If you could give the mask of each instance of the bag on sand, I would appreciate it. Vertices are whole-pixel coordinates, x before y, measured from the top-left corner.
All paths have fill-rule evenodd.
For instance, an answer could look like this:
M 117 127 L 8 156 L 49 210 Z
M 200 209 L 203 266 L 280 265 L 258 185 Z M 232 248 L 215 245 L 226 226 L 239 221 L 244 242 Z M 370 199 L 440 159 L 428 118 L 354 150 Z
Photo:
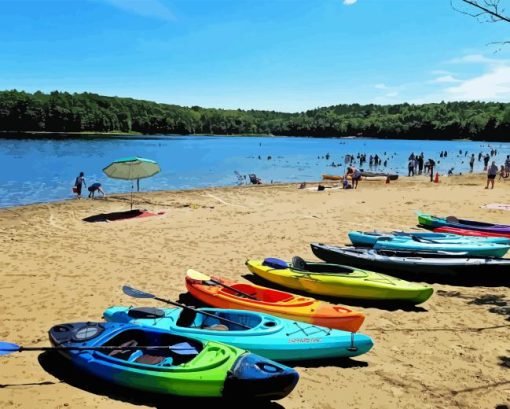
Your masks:
M 73 186 L 72 188 L 72 192 L 75 193 L 79 192 L 78 191 L 78 190 L 77 186 Z

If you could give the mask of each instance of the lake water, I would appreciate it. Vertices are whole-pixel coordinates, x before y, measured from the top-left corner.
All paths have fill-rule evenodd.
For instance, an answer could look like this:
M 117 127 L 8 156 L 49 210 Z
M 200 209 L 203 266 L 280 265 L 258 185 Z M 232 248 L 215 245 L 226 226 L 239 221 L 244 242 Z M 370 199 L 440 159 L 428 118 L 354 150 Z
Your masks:
M 128 156 L 139 156 L 155 160 L 161 165 L 161 173 L 140 183 L 141 190 L 166 190 L 235 185 L 237 181 L 234 170 L 243 175 L 254 173 L 265 183 L 313 181 L 320 180 L 323 173 L 341 174 L 345 172 L 344 158 L 346 154 L 367 153 L 388 159 L 388 166 L 371 169 L 407 175 L 407 164 L 410 153 L 424 152 L 425 159 L 432 158 L 439 162 L 437 170 L 443 174 L 453 167 L 456 174 L 469 172 L 469 160 L 463 152 L 475 153 L 477 160 L 479 152 L 488 153 L 490 149 L 497 149 L 496 164 L 501 165 L 510 153 L 510 143 L 495 143 L 460 141 L 392 140 L 360 138 L 309 138 L 206 136 L 158 136 L 154 137 L 140 137 L 60 140 L 56 139 L 0 139 L 0 207 L 68 199 L 73 197 L 71 190 L 76 176 L 82 170 L 85 174 L 87 184 L 100 181 L 107 193 L 131 191 L 131 182 L 110 179 L 102 172 L 103 168 L 116 159 Z M 483 171 L 483 161 L 475 163 L 475 171 Z M 449 153 L 447 158 L 440 158 L 439 153 L 445 150 Z M 342 167 L 332 167 L 331 162 L 342 163 Z M 322 158 L 329 153 L 329 160 Z M 370 170 L 366 163 L 362 168 Z

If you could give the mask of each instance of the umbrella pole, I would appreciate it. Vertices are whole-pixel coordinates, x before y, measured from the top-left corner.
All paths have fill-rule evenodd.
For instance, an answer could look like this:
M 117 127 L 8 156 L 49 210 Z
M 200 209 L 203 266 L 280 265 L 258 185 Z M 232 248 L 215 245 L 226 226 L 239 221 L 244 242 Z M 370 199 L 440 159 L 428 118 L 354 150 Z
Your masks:
M 131 192 L 131 211 L 133 208 L 133 183 L 132 181 Z

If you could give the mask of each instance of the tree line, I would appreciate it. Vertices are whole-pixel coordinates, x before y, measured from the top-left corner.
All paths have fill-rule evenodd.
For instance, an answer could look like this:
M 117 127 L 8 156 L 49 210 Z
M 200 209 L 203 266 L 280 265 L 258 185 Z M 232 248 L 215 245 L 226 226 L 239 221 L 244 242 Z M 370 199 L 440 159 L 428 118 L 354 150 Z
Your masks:
M 510 141 L 510 104 L 491 102 L 444 102 L 415 105 L 406 103 L 391 105 L 378 105 L 342 104 L 295 113 L 255 110 L 234 110 L 203 108 L 198 106 L 186 107 L 129 98 L 110 97 L 89 93 L 72 93 L 54 91 L 49 94 L 40 92 L 30 93 L 14 90 L 0 92 L 0 132 L 57 132 L 61 133 L 80 132 L 134 132 L 146 134 L 216 134 L 220 135 L 259 134 L 320 137 L 361 136 L 381 138 L 424 139 L 447 139 L 466 138 L 477 140 Z

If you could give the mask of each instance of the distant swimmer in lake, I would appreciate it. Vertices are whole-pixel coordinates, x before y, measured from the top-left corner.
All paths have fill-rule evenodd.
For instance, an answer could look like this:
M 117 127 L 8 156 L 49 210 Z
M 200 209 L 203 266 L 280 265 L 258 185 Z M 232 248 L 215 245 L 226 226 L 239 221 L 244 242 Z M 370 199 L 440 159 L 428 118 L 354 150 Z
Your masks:
M 79 176 L 75 178 L 75 184 L 73 188 L 73 192 L 76 193 L 78 198 L 82 197 L 81 196 L 82 186 L 84 185 L 86 186 L 84 175 L 84 172 L 80 172 Z
M 88 197 L 90 198 L 94 198 L 96 192 L 101 193 L 101 194 L 104 198 L 105 194 L 103 190 L 102 191 L 102 186 L 101 184 L 96 182 L 97 183 L 95 183 L 88 187 L 89 194 Z

